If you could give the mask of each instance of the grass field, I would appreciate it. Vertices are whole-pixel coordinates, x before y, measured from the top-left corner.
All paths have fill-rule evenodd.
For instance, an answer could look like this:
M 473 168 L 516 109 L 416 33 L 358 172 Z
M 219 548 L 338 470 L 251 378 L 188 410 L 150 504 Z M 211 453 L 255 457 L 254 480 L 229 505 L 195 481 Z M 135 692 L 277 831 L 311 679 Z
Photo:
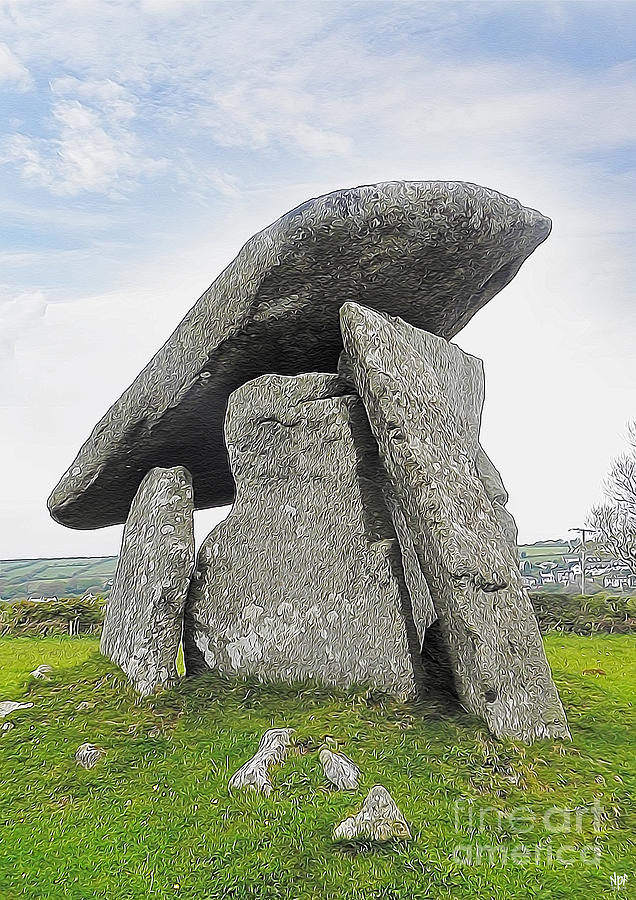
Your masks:
M 93 638 L 9 638 L 0 640 L 0 699 L 30 700 L 35 706 L 7 717 L 16 727 L 0 734 L 0 899 L 14 900 L 173 898 L 259 900 L 450 898 L 480 900 L 636 897 L 636 710 L 634 704 L 636 637 L 611 635 L 588 637 L 550 634 L 545 641 L 574 735 L 572 744 L 537 743 L 531 747 L 491 741 L 477 722 L 457 711 L 429 708 L 367 696 L 363 690 L 344 693 L 228 682 L 212 675 L 184 681 L 175 690 L 138 703 L 118 670 L 98 656 Z M 412 826 L 413 841 L 382 846 L 340 846 L 331 842 L 331 830 L 343 817 L 358 809 L 369 787 L 378 782 L 388 787 Z M 253 752 L 264 729 L 292 725 L 311 752 L 295 753 L 274 774 L 275 789 L 270 798 L 227 792 L 227 779 Z M 328 734 L 362 767 L 364 782 L 359 792 L 331 793 L 324 783 L 315 749 Z M 76 748 L 85 740 L 103 746 L 107 755 L 87 772 L 73 762 Z M 51 682 L 36 681 L 27 674 L 41 662 L 54 666 Z
M 520 545 L 518 549 L 520 554 L 529 559 L 535 564 L 543 562 L 555 562 L 560 561 L 563 556 L 572 553 L 570 546 L 566 543 L 561 543 L 554 541 L 548 542 L 539 542 L 529 545 Z

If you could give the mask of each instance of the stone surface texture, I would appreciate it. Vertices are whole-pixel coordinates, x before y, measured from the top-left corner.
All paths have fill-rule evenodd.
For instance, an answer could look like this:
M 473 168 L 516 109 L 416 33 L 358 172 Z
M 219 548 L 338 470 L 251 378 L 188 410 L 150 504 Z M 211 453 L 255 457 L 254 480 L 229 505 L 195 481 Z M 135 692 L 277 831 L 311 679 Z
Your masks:
M 517 528 L 513 517 L 506 508 L 508 496 L 500 474 L 480 444 L 479 437 L 485 393 L 483 361 L 464 352 L 459 347 L 420 329 L 413 328 L 408 337 L 417 356 L 427 358 L 433 366 L 439 386 L 456 419 L 479 477 L 492 504 L 495 515 L 513 552 L 517 554 Z M 429 588 L 420 565 L 411 532 L 406 523 L 403 510 L 391 487 L 385 490 L 402 553 L 406 584 L 412 598 L 417 598 L 420 606 L 433 610 L 430 619 L 436 618 Z M 436 626 L 428 630 L 426 641 L 423 633 L 419 636 L 424 649 L 424 689 L 430 693 L 455 693 L 455 686 L 447 656 L 440 647 Z M 352 388 L 356 389 L 352 363 L 344 350 L 338 364 L 339 373 Z
M 235 494 L 222 432 L 228 394 L 242 383 L 268 372 L 291 374 L 315 371 L 334 371 L 342 345 L 337 314 L 342 302 L 353 299 L 369 307 L 392 313 L 447 339 L 456 334 L 482 306 L 512 279 L 525 259 L 549 235 L 549 219 L 496 191 L 464 182 L 388 182 L 338 191 L 307 201 L 252 237 L 201 297 L 168 340 L 97 425 L 48 500 L 51 514 L 60 523 L 77 528 L 95 528 L 125 521 L 139 485 L 150 468 L 183 465 L 192 473 L 197 508 L 231 503 Z
M 565 737 L 569 735 L 563 709 L 552 679 L 532 607 L 522 584 L 517 562 L 476 468 L 475 445 L 479 434 L 469 435 L 458 402 L 459 391 L 443 383 L 458 361 L 456 351 L 446 342 L 430 336 L 424 340 L 411 325 L 349 302 L 341 309 L 341 328 L 354 382 L 363 401 L 386 469 L 403 512 L 438 615 L 439 639 L 453 673 L 456 693 L 468 710 L 483 718 L 494 735 L 524 739 Z M 460 374 L 460 383 L 467 379 L 466 393 L 471 393 L 469 370 Z M 440 365 L 446 354 L 451 354 L 452 366 Z M 431 352 L 431 343 L 437 346 L 437 354 Z
M 261 738 L 256 752 L 231 778 L 228 785 L 229 790 L 246 788 L 263 793 L 267 796 L 271 795 L 272 787 L 269 775 L 270 769 L 275 765 L 282 763 L 288 754 L 294 729 L 290 728 L 281 728 L 267 730 Z
M 479 439 L 485 394 L 485 379 L 483 361 L 462 351 L 460 347 L 421 329 L 412 328 L 409 334 L 410 343 L 418 358 L 425 357 L 433 368 L 441 391 L 453 412 L 458 426 L 463 433 L 466 447 L 472 457 L 476 471 L 492 504 L 496 516 L 510 546 L 517 552 L 517 527 L 513 516 L 506 508 L 508 495 L 499 472 L 481 445 Z M 343 378 L 355 389 L 355 381 L 351 362 L 344 350 L 340 357 L 338 370 Z M 405 534 L 405 545 L 410 540 Z M 401 529 L 396 521 L 396 528 Z
M 392 839 L 410 839 L 411 835 L 410 829 L 404 817 L 388 791 L 381 785 L 375 785 L 369 792 L 359 813 L 344 820 L 334 830 L 333 836 L 334 840 L 370 840 L 383 842 Z
M 107 606 L 101 640 L 101 652 L 121 667 L 139 693 L 146 696 L 161 687 L 170 685 L 177 676 L 176 659 L 182 633 L 183 611 L 194 565 L 193 498 L 190 475 L 182 466 L 169 469 L 154 468 L 146 475 L 133 502 L 125 528 L 113 587 Z
M 385 477 L 362 403 L 337 375 L 309 374 L 296 376 L 264 375 L 231 394 L 225 432 L 238 494 L 230 515 L 211 532 L 201 548 L 187 603 L 184 627 L 184 652 L 188 674 L 210 668 L 228 674 L 255 675 L 263 680 L 310 680 L 343 686 L 364 682 L 404 697 L 414 693 L 420 671 L 420 635 L 433 616 L 432 608 L 413 606 L 405 585 L 399 546 L 382 490 Z
M 344 754 L 331 751 L 324 746 L 319 753 L 319 758 L 322 765 L 325 776 L 332 786 L 338 789 L 342 790 L 357 789 L 361 775 L 360 770 L 357 765 Z

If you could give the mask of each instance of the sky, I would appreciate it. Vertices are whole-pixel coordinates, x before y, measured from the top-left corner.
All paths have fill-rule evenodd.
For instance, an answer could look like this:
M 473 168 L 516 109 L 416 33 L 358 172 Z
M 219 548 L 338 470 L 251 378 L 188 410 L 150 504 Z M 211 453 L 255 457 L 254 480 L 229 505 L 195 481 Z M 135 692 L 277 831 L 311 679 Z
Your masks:
M 98 420 L 175 328 L 181 318 L 251 235 L 306 199 L 337 189 L 384 180 L 466 180 L 495 188 L 552 217 L 554 231 L 508 286 L 454 339 L 463 349 L 484 359 L 487 383 L 481 442 L 502 473 L 522 542 L 567 536 L 599 501 L 612 458 L 624 450 L 628 421 L 636 417 L 636 3 L 584 3 L 202 2 L 183 0 L 0 2 L 0 472 L 0 559 L 116 554 L 122 528 L 73 531 L 50 520 L 45 500 Z M 199 541 L 226 510 L 196 513 Z

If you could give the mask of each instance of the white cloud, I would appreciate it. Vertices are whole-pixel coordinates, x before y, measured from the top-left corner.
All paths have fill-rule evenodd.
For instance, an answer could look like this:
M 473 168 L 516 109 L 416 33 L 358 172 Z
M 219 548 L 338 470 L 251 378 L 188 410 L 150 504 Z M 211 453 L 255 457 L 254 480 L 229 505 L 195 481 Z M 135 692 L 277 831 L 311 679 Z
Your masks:
M 319 157 L 342 156 L 352 152 L 353 143 L 350 137 L 327 130 L 323 130 L 304 123 L 299 123 L 293 130 L 293 135 L 299 147 L 311 156 Z
M 209 127 L 219 145 L 245 147 L 256 150 L 272 145 L 284 145 L 288 150 L 299 151 L 311 157 L 341 156 L 351 152 L 352 142 L 347 133 L 350 123 L 337 130 L 330 126 L 312 85 L 304 83 L 303 70 L 292 67 L 278 71 L 252 66 L 247 75 L 227 88 L 212 94 L 210 103 L 198 105 L 201 123 Z
M 32 78 L 28 70 L 12 50 L 4 43 L 0 43 L 0 88 L 22 92 L 30 90 L 33 85 Z
M 365 151 L 370 140 L 375 151 L 394 151 L 393 136 L 399 134 L 402 142 L 426 142 L 418 148 L 424 164 L 434 142 L 436 156 L 450 160 L 465 158 L 466 135 L 476 150 L 502 160 L 512 151 L 543 158 L 619 146 L 636 138 L 636 120 L 627 113 L 635 105 L 636 64 L 624 63 L 592 73 L 538 57 L 481 61 L 442 52 L 444 34 L 458 27 L 458 9 L 427 8 L 425 30 L 418 5 L 369 4 L 366 16 L 353 16 L 350 5 L 228 4 L 149 3 L 134 10 L 132 5 L 92 4 L 40 6 L 38 22 L 21 8 L 5 25 L 27 57 L 37 57 L 68 72 L 53 79 L 53 90 L 92 106 L 133 117 L 137 104 L 134 93 L 143 98 L 144 117 L 157 130 L 169 125 L 160 156 L 172 155 L 172 166 L 178 177 L 179 131 L 192 135 L 211 134 L 216 147 L 257 151 L 274 147 L 303 158 L 345 157 Z M 395 43 L 396 20 L 404 30 L 399 51 L 390 53 L 374 37 L 386 33 Z M 409 25 L 425 32 L 422 44 L 408 42 Z M 60 27 L 65 18 L 74 17 L 72 35 Z M 100 38 L 113 34 L 106 46 Z
M 100 82 L 82 81 L 69 76 L 52 80 L 50 87 L 54 100 L 51 110 L 52 126 L 57 135 L 52 138 L 35 138 L 23 133 L 9 135 L 4 144 L 3 161 L 14 164 L 27 182 L 42 186 L 59 196 L 74 196 L 84 192 L 105 193 L 130 189 L 142 178 L 154 175 L 164 167 L 165 161 L 144 155 L 140 141 L 130 129 L 131 120 L 135 117 L 135 104 L 123 87 L 110 80 Z
M 131 121 L 136 115 L 137 101 L 123 86 L 110 79 L 99 81 L 81 80 L 71 76 L 65 76 L 54 79 L 50 84 L 51 91 L 54 95 L 66 98 L 75 98 L 85 101 L 91 102 L 98 107 L 104 117 L 109 120 L 119 122 Z

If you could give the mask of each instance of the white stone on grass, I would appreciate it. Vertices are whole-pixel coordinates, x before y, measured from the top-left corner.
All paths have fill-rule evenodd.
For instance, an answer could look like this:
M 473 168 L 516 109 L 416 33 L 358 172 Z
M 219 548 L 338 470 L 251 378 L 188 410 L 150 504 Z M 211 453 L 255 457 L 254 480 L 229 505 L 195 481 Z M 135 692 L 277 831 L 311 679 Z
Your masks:
M 52 666 L 45 664 L 41 664 L 34 670 L 29 674 L 33 677 L 37 679 L 48 680 L 48 676 L 52 671 Z
M 76 750 L 75 758 L 79 765 L 80 765 L 86 769 L 92 769 L 104 755 L 106 751 L 90 743 L 84 743 Z
M 386 841 L 392 839 L 411 839 L 410 828 L 389 792 L 381 785 L 375 785 L 369 792 L 359 813 L 344 820 L 334 829 L 333 836 L 334 840 L 361 840 Z
M 334 752 L 325 747 L 320 750 L 319 757 L 327 780 L 337 789 L 357 789 L 361 773 L 357 765 L 344 754 Z
M 3 718 L 15 711 L 33 707 L 33 702 L 24 703 L 13 701 L 0 701 L 0 718 Z
M 291 743 L 291 736 L 294 730 L 290 728 L 281 728 L 279 729 L 270 729 L 262 735 L 256 754 L 242 766 L 231 778 L 228 785 L 230 789 L 239 789 L 245 787 L 261 792 L 268 796 L 272 790 L 272 785 L 269 776 L 269 770 L 272 766 L 282 763 L 286 757 Z

